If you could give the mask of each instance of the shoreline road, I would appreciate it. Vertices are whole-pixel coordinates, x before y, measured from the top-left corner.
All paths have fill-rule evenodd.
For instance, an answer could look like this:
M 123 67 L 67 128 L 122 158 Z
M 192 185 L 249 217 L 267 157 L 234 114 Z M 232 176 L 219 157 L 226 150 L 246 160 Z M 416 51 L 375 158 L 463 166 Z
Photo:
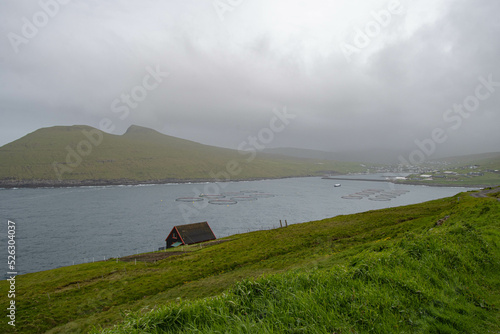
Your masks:
M 471 193 L 470 195 L 473 197 L 480 198 L 485 198 L 489 196 L 487 194 L 500 192 L 500 187 L 494 187 L 496 188 L 488 189 L 483 189 L 478 192 Z M 498 201 L 500 201 L 500 198 L 497 198 Z

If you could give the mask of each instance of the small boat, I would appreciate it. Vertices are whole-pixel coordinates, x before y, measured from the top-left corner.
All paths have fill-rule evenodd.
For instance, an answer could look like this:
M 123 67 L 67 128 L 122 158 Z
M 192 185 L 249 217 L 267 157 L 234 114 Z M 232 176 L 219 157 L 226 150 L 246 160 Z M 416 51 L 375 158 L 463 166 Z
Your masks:
M 338 183 L 337 183 L 333 185 L 335 186 L 333 187 L 339 187 L 342 185 Z

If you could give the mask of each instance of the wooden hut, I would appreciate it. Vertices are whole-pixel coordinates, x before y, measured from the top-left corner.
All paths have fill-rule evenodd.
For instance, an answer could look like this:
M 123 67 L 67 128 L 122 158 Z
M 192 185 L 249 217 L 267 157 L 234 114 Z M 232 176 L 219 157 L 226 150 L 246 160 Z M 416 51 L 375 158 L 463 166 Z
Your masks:
M 202 222 L 198 223 L 174 226 L 170 233 L 166 239 L 166 248 L 176 247 L 181 245 L 185 245 L 194 244 L 202 242 L 211 240 L 215 240 L 216 238 L 212 230 L 208 224 L 208 222 Z

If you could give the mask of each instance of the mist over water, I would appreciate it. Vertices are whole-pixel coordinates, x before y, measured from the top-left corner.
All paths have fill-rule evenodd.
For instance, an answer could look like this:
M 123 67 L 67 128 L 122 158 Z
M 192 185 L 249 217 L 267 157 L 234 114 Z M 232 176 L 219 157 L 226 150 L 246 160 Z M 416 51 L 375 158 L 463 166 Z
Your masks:
M 165 245 L 164 241 L 173 226 L 195 222 L 207 221 L 218 238 L 245 232 L 279 227 L 279 220 L 287 220 L 289 225 L 341 215 L 410 204 L 451 196 L 471 188 L 414 186 L 365 181 L 335 181 L 311 177 L 241 182 L 220 183 L 215 187 L 211 184 L 173 184 L 138 186 L 125 186 L 35 189 L 0 189 L 0 211 L 8 218 L 16 222 L 16 261 L 18 272 L 22 274 L 87 262 L 95 261 L 156 250 Z M 258 192 L 275 195 L 262 197 L 251 201 L 239 201 L 233 205 L 212 205 L 206 201 L 193 203 L 177 202 L 176 198 L 197 196 L 215 188 L 227 193 Z M 384 191 L 405 190 L 409 191 L 387 201 L 372 201 L 367 198 L 357 199 L 345 199 L 341 198 L 368 189 L 377 189 Z M 3 247 L 6 242 L 7 229 L 0 232 Z M 339 182 L 342 187 L 334 187 Z M 374 179 L 381 175 L 373 175 Z

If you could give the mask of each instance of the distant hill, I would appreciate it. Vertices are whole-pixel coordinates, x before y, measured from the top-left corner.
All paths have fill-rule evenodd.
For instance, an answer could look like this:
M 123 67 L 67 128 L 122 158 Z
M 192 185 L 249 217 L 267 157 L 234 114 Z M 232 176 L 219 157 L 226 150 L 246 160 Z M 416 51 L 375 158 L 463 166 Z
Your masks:
M 0 186 L 35 186 L 101 184 L 116 184 L 146 182 L 168 182 L 225 179 L 238 180 L 260 178 L 271 178 L 316 175 L 332 172 L 343 172 L 360 170 L 358 164 L 346 163 L 316 159 L 302 159 L 258 152 L 245 152 L 205 145 L 195 142 L 162 134 L 154 130 L 138 126 L 132 126 L 122 135 L 107 134 L 89 126 L 76 125 L 74 126 L 58 126 L 40 129 L 0 148 Z
M 293 148 L 271 148 L 269 149 L 265 149 L 264 152 L 274 154 L 278 154 L 293 157 L 315 159 L 332 160 L 346 162 L 353 162 L 388 165 L 398 163 L 398 158 L 401 153 L 393 150 L 378 149 L 358 151 L 349 151 L 333 152 L 317 150 Z
M 454 167 L 460 167 L 468 165 L 478 165 L 484 168 L 500 169 L 500 152 L 492 152 L 488 153 L 484 153 L 468 155 L 450 157 L 439 159 L 433 161 L 439 161 L 447 163 Z
M 317 150 L 293 148 L 270 148 L 263 151 L 267 153 L 299 158 L 327 160 L 349 162 L 353 162 L 379 164 L 391 165 L 401 163 L 398 159 L 400 153 L 396 151 L 380 149 L 376 150 L 332 152 Z M 430 159 L 426 162 L 440 162 L 448 164 L 452 167 L 459 167 L 467 165 L 480 165 L 486 168 L 491 168 L 500 169 L 500 152 L 490 152 L 488 153 L 483 153 L 459 156 L 455 156 L 442 158 Z

